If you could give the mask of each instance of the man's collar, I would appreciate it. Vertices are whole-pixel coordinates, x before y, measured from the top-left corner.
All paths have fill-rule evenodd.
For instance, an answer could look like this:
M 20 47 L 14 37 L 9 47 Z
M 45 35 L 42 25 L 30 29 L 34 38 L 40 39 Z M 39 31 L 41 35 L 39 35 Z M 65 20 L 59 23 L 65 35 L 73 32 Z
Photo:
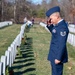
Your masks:
M 57 22 L 59 23 L 64 19 L 62 19 Z
M 59 20 L 58 22 L 57 24 L 53 24 L 53 26 L 58 26 L 58 23 L 61 23 L 59 22 L 63 21 L 63 19 Z

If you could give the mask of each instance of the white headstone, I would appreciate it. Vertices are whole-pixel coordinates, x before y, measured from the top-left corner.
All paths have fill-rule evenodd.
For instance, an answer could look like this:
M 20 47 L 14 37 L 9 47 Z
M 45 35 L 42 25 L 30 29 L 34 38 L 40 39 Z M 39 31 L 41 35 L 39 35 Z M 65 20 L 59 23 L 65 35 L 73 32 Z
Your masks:
M 16 50 L 17 46 L 16 48 L 16 42 L 15 39 L 13 43 L 14 47 L 14 61 L 17 53 L 17 48 Z
M 12 65 L 14 61 L 14 51 L 15 53 L 14 48 L 14 44 L 11 44 L 12 54 Z
M 75 45 L 75 34 L 74 36 L 74 47 Z
M 3 66 L 3 64 L 4 63 L 0 62 L 0 75 L 2 75 L 2 74 L 3 70 L 2 72 Z
M 3 64 L 3 73 L 2 71 L 3 75 L 5 75 L 6 63 L 6 56 L 1 56 L 1 61 Z
M 7 51 L 5 53 L 6 58 L 7 56 L 7 61 L 6 65 L 8 66 L 10 62 L 10 53 L 11 52 Z
M 20 46 L 20 33 L 16 38 L 17 46 Z
M 10 60 L 9 67 L 13 66 L 12 65 L 12 54 L 11 47 L 8 47 L 8 51 L 10 52 Z
M 12 43 L 13 47 L 13 62 L 15 58 L 15 43 L 14 42 Z M 12 47 L 12 46 L 11 45 L 11 47 Z
M 73 34 L 71 34 L 71 45 L 73 45 Z

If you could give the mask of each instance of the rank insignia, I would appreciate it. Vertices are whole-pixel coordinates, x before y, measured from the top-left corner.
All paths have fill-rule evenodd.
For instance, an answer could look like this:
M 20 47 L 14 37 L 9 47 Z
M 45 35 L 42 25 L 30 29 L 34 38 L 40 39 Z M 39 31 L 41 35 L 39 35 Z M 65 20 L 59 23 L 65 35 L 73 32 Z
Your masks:
M 61 36 L 65 36 L 66 35 L 66 31 L 62 32 L 60 32 L 60 34 Z

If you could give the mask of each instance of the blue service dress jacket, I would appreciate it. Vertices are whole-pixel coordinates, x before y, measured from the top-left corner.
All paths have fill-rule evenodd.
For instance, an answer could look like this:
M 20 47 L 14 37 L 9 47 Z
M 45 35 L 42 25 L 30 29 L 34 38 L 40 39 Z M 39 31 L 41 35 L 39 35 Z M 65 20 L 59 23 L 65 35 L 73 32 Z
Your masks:
M 68 56 L 66 44 L 69 31 L 67 23 L 66 24 L 65 20 L 62 20 L 62 21 L 58 23 L 58 24 L 54 26 L 55 25 L 53 25 L 48 26 L 47 24 L 47 27 L 51 33 L 52 35 L 51 41 L 50 48 L 48 56 L 48 60 L 52 62 L 54 62 L 55 59 L 59 60 L 63 63 L 64 63 L 68 62 Z

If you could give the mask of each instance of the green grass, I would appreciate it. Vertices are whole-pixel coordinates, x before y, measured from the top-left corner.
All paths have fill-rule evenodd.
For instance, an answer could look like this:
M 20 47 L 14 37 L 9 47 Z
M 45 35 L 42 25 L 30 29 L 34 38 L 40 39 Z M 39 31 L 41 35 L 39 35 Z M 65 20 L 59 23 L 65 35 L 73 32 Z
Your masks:
M 27 39 L 26 40 L 27 44 L 23 45 L 21 45 L 21 50 L 22 56 L 18 55 L 17 54 L 16 59 L 12 67 L 14 71 L 14 75 L 51 75 L 51 68 L 50 63 L 47 59 L 48 54 L 49 50 L 50 41 L 51 37 L 51 34 L 47 32 L 44 28 L 38 25 L 35 25 L 31 28 L 26 30 L 25 34 L 27 35 Z M 67 44 L 68 48 L 69 58 L 69 62 L 64 65 L 64 70 L 63 74 L 64 73 L 63 75 L 75 75 L 75 62 L 74 58 L 75 60 L 75 54 L 74 56 L 75 52 L 75 47 L 74 47 L 69 44 Z
M 65 66 L 64 69 L 64 75 L 75 75 L 75 47 L 71 45 L 68 43 L 67 42 L 68 55 L 69 56 L 68 63 L 63 66 Z
M 0 58 L 1 56 L 1 55 L 5 54 L 5 52 L 10 45 L 19 33 L 20 31 L 21 25 L 17 24 L 19 25 L 16 24 L 14 25 L 8 26 L 0 29 Z
M 75 47 L 74 47 L 68 43 L 67 45 L 68 47 L 68 53 L 70 57 L 74 60 L 75 60 Z

